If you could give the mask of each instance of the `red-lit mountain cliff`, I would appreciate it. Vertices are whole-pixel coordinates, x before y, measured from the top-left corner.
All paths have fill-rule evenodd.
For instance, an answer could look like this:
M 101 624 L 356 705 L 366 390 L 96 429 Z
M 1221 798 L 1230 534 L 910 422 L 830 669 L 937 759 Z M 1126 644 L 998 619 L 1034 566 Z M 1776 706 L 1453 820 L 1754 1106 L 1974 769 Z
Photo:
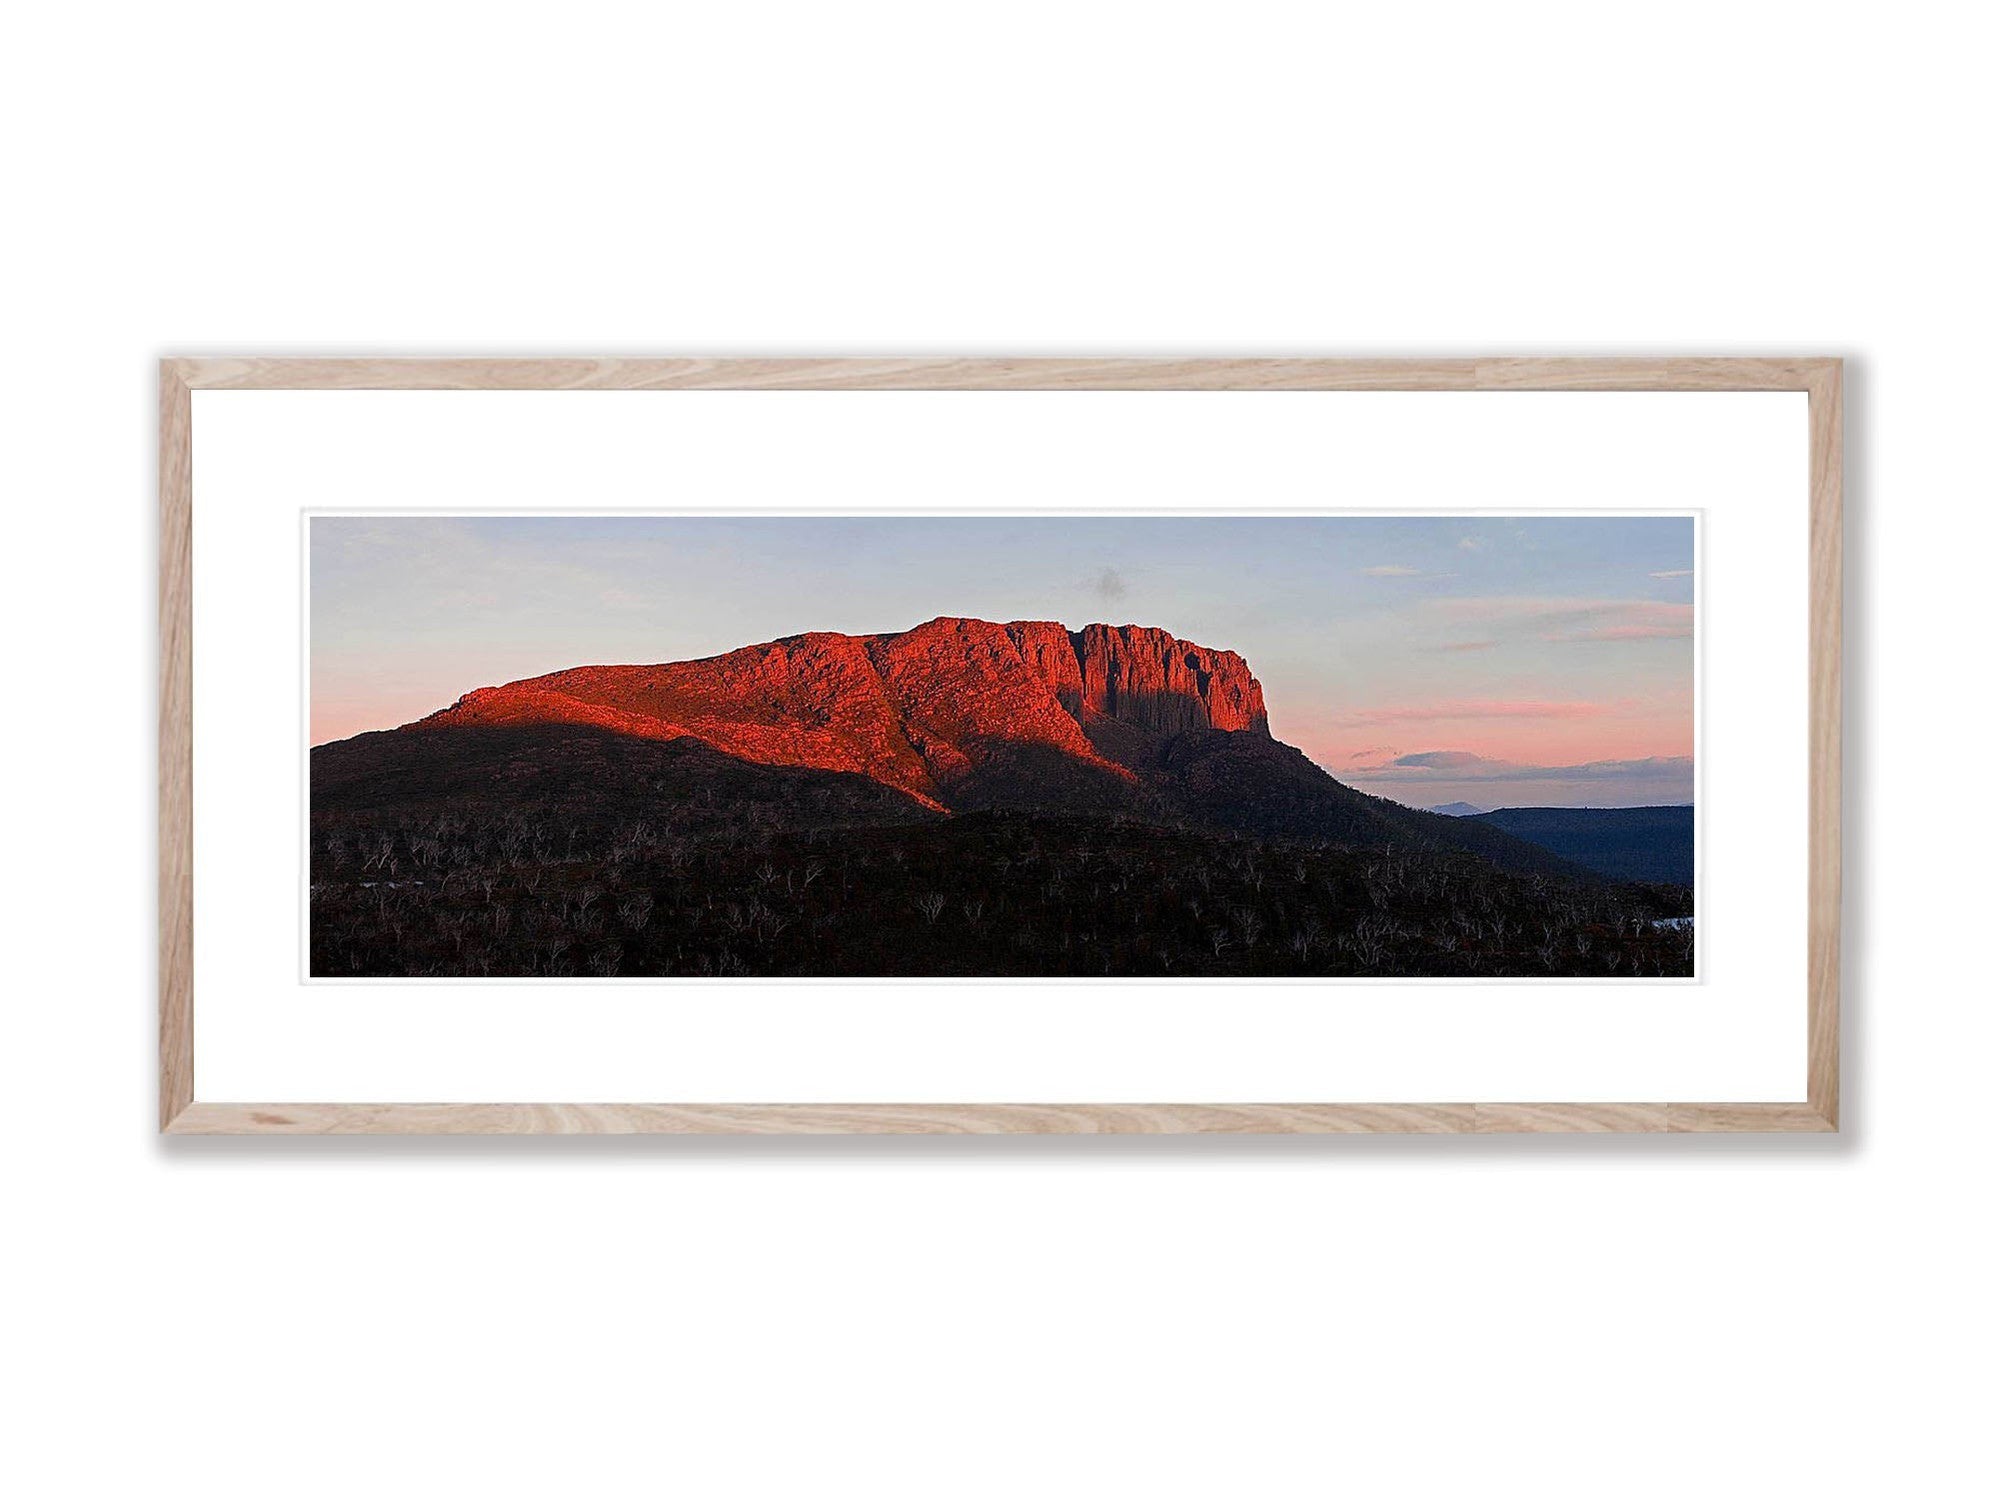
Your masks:
M 1153 737 L 1209 728 L 1269 737 L 1261 688 L 1239 655 L 1177 639 L 1161 629 L 1094 624 L 1072 633 L 1059 624 L 940 618 L 899 634 L 864 636 L 813 632 L 700 660 L 659 665 L 581 667 L 474 692 L 403 732 L 573 723 L 655 741 L 693 740 L 752 764 L 861 774 L 937 809 L 957 810 L 1009 801 L 1112 805 L 1128 798 Z
M 1075 632 L 1053 622 L 1000 623 L 945 617 L 894 635 L 799 634 L 694 662 L 587 667 L 477 690 L 416 723 L 314 748 L 311 759 L 314 812 L 465 807 L 559 809 L 563 819 L 640 815 L 675 808 L 832 828 L 1002 808 L 1031 814 L 1108 813 L 1271 838 L 1460 849 L 1521 871 L 1578 873 L 1554 855 L 1480 822 L 1415 811 L 1355 791 L 1270 734 L 1262 689 L 1240 654 L 1191 644 L 1159 629 L 1093 624 Z

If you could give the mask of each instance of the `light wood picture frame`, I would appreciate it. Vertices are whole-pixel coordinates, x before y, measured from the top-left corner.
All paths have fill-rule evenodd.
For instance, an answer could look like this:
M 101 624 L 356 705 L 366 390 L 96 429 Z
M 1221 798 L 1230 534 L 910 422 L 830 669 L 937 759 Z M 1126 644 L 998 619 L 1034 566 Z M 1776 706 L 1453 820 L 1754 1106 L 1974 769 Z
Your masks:
M 1254 1133 L 1836 1132 L 1839 1127 L 1840 1057 L 1841 536 L 1842 366 L 1838 358 L 1050 359 L 728 359 L 246 358 L 167 358 L 160 364 L 159 1129 L 174 1135 L 655 1133 L 659 1134 Z M 696 390 L 1803 391 L 1809 404 L 1809 830 L 1805 992 L 1797 997 L 1806 1061 L 1803 1102 L 1571 1102 L 1019 1103 L 366 1103 L 203 1099 L 195 1075 L 193 804 L 193 392 L 197 390 Z

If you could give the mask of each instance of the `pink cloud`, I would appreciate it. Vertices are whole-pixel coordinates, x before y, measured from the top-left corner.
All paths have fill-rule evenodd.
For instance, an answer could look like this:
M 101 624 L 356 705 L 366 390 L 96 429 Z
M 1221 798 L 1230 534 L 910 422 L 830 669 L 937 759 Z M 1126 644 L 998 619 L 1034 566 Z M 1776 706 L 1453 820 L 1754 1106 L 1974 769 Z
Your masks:
M 1601 717 L 1619 710 L 1625 704 L 1597 702 L 1496 699 L 1473 699 L 1369 709 L 1343 717 L 1339 722 L 1352 725 L 1397 723 L 1452 722 L 1494 719 L 1573 719 Z
M 1562 634 L 1553 634 L 1542 637 L 1551 641 L 1568 642 L 1684 638 L 1691 636 L 1691 622 L 1685 627 L 1662 625 L 1617 625 Z

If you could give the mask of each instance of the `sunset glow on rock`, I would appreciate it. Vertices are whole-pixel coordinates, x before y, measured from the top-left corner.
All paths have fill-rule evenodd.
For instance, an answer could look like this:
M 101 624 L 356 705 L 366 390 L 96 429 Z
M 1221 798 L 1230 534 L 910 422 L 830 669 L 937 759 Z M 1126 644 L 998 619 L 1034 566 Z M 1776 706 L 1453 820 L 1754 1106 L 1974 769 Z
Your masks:
M 1136 779 L 1121 726 L 1157 733 L 1216 728 L 1269 736 L 1261 688 L 1240 655 L 1179 640 L 1159 629 L 1093 624 L 1073 633 L 1057 623 L 940 618 L 899 634 L 871 636 L 815 633 L 759 644 L 705 660 L 645 666 L 588 666 L 468 693 L 451 706 L 404 728 L 413 731 L 480 726 L 581 725 L 651 740 L 693 739 L 750 763 L 863 774 L 940 810 L 959 804 L 955 792 L 1024 748 L 1054 751 L 1082 774 L 1129 783 Z M 1124 752 L 1094 743 L 1091 730 Z

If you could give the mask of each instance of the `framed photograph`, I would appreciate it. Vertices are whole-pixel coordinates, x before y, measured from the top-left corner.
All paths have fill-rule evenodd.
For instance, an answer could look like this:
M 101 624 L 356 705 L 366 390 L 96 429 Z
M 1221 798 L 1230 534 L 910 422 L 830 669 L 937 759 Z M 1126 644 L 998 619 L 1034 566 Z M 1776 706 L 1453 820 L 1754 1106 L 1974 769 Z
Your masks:
M 1839 1124 L 1840 366 L 1836 359 L 577 360 L 185 358 L 161 366 L 161 1126 L 170 1133 L 1834 1131 Z

